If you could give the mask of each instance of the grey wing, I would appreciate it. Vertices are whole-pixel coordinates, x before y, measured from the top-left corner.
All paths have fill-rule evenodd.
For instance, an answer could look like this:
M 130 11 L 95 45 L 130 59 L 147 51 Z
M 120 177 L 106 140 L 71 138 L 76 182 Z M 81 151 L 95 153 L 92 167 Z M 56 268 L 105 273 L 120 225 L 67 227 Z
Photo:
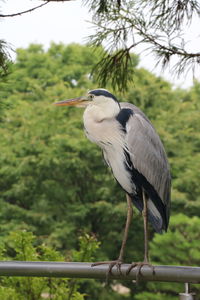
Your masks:
M 135 106 L 129 103 L 121 103 L 121 108 L 128 108 L 133 111 L 133 115 L 129 119 L 126 125 L 126 143 L 129 153 L 130 159 L 135 169 L 141 174 L 142 174 L 147 181 L 155 190 L 163 203 L 165 208 L 166 220 L 167 221 L 166 228 L 169 220 L 170 196 L 171 182 L 169 165 L 168 163 L 166 154 L 162 143 L 152 124 L 141 110 Z

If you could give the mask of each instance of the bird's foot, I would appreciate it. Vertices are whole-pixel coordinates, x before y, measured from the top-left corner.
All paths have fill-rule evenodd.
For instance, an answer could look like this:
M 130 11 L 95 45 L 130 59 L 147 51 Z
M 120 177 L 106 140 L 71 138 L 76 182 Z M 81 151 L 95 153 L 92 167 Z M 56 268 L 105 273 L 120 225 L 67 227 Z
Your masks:
M 116 259 L 118 260 L 111 261 L 107 261 L 97 262 L 92 264 L 92 267 L 105 264 L 108 264 L 108 269 L 106 275 L 106 281 L 108 281 L 109 275 L 113 275 L 112 271 L 114 266 L 116 266 L 117 270 L 121 276 L 122 274 L 121 267 L 122 263 L 123 263 L 121 259 Z
M 126 272 L 126 275 L 128 275 L 133 268 L 137 267 L 136 278 L 136 283 L 138 283 L 140 279 L 140 278 L 142 275 L 141 271 L 143 266 L 147 266 L 152 269 L 153 276 L 155 274 L 155 270 L 154 266 L 147 261 L 142 261 L 144 262 L 135 262 L 131 263 L 131 264 Z

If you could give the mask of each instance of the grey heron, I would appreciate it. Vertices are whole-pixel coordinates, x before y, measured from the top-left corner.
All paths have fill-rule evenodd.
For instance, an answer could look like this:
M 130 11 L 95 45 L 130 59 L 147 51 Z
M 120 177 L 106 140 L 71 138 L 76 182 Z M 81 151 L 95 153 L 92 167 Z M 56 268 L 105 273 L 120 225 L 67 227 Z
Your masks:
M 143 112 L 133 104 L 124 102 L 120 103 L 114 95 L 107 90 L 99 88 L 89 91 L 86 96 L 62 101 L 55 103 L 57 105 L 65 105 L 82 107 L 86 108 L 83 115 L 83 119 L 85 132 L 89 140 L 97 144 L 102 150 L 105 161 L 112 171 L 113 175 L 126 194 L 128 209 L 125 229 L 123 239 L 119 256 L 117 260 L 97 263 L 93 265 L 109 263 L 109 273 L 115 264 L 120 270 L 123 259 L 125 247 L 128 235 L 129 226 L 132 218 L 132 202 L 142 214 L 144 221 L 144 261 L 139 263 L 132 263 L 128 272 L 138 264 L 140 268 L 145 264 L 150 266 L 148 254 L 148 230 L 147 225 L 148 219 L 155 231 L 159 233 L 167 231 L 170 213 L 170 195 L 171 183 L 169 166 L 166 154 L 162 143 L 152 124 Z

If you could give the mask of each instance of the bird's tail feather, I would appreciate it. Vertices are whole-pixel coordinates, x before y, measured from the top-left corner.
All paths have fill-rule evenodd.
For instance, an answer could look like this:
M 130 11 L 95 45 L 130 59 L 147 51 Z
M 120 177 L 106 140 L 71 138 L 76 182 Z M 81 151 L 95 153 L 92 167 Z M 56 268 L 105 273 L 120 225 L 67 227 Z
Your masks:
M 150 199 L 149 198 L 147 203 L 148 211 L 148 219 L 154 229 L 157 233 L 162 233 L 164 229 L 163 226 L 163 221 L 161 216 L 159 212 L 155 206 L 152 200 Z M 142 212 L 143 208 L 143 201 L 141 201 L 141 199 L 135 195 L 131 195 L 131 196 L 133 203 L 140 212 Z

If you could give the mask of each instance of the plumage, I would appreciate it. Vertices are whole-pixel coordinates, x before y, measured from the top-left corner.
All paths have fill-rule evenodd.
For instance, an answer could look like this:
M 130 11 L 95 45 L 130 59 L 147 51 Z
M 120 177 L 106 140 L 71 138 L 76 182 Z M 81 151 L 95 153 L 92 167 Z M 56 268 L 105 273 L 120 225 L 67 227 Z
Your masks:
M 150 213 L 150 220 L 156 231 L 161 232 L 162 229 L 167 230 L 169 219 L 170 197 L 170 171 L 165 151 L 161 141 L 153 126 L 141 110 L 135 106 L 129 103 L 120 103 L 121 108 L 129 108 L 134 112 L 132 116 L 126 124 L 126 131 L 125 140 L 128 148 L 130 159 L 135 170 L 133 178 L 133 181 L 137 181 L 139 186 L 144 188 L 149 198 L 148 205 Z M 162 222 L 154 224 L 151 214 L 159 218 Z M 158 214 L 159 211 L 160 217 Z
M 142 211 L 144 224 L 144 262 L 132 263 L 128 269 L 127 273 L 136 266 L 139 266 L 138 275 L 143 265 L 147 265 L 151 268 L 154 268 L 149 264 L 148 251 L 148 238 L 147 221 L 149 220 L 155 230 L 160 233 L 168 227 L 169 220 L 170 198 L 170 172 L 165 150 L 159 137 L 150 121 L 140 109 L 132 104 L 128 103 L 119 103 L 116 97 L 105 89 L 90 90 L 86 96 L 62 101 L 55 103 L 57 105 L 68 105 L 86 108 L 83 115 L 83 119 L 86 136 L 95 143 L 102 149 L 104 158 L 108 166 L 110 167 L 115 178 L 122 188 L 126 193 L 127 205 L 127 216 L 123 239 L 118 259 L 114 261 L 99 262 L 92 265 L 105 264 L 109 264 L 108 274 L 112 272 L 112 269 L 116 264 L 119 271 L 122 263 L 130 224 L 132 217 L 132 202 L 141 213 Z
M 98 96 L 98 104 L 89 105 L 84 112 L 84 126 L 86 129 L 86 134 L 89 139 L 97 144 L 102 148 L 104 157 L 108 165 L 112 170 L 114 176 L 123 189 L 130 195 L 133 200 L 134 205 L 141 211 L 143 210 L 142 191 L 143 187 L 148 197 L 148 209 L 149 219 L 152 225 L 157 232 L 162 232 L 162 230 L 167 230 L 169 219 L 170 195 L 170 174 L 169 167 L 165 151 L 161 141 L 152 124 L 141 110 L 133 104 L 123 102 L 118 104 L 115 98 L 112 102 L 113 97 L 108 98 L 104 98 L 104 91 L 98 90 L 98 92 L 90 92 Z M 102 107 L 98 105 L 101 101 Z M 101 108 L 104 110 L 101 114 Z

